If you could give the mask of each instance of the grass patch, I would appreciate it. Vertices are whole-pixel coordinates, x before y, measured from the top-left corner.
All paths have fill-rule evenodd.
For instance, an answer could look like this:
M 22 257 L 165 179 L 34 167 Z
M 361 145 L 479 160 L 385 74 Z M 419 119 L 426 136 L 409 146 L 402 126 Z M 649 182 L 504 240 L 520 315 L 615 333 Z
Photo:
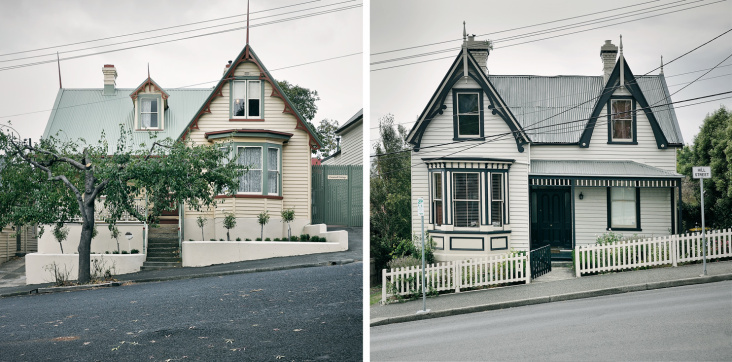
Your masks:
M 380 285 L 379 286 L 371 287 L 370 290 L 370 305 L 378 304 L 381 300 L 382 294 L 382 289 Z

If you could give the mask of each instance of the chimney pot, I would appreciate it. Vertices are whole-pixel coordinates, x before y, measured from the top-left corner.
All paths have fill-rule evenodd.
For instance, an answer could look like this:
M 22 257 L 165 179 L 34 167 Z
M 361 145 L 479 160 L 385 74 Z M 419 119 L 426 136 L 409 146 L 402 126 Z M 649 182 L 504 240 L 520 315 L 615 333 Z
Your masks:
M 485 73 L 488 74 L 487 64 L 487 60 L 490 53 L 490 41 L 485 41 L 475 40 L 475 34 L 468 36 L 468 40 L 466 44 L 469 52 L 475 59 Z
M 105 64 L 102 70 L 104 78 L 104 84 L 103 95 L 114 95 L 115 92 L 117 73 L 115 66 L 111 64 Z

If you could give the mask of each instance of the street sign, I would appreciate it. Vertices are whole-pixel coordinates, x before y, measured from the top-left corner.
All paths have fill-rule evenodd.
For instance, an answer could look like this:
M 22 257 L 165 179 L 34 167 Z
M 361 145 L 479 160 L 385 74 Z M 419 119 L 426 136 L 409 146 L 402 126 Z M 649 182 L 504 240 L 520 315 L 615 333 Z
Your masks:
M 418 200 L 417 207 L 417 211 L 419 216 L 424 216 L 424 202 L 423 198 L 419 198 Z
M 693 178 L 696 179 L 707 179 L 711 178 L 711 167 L 705 166 L 707 167 L 693 167 Z

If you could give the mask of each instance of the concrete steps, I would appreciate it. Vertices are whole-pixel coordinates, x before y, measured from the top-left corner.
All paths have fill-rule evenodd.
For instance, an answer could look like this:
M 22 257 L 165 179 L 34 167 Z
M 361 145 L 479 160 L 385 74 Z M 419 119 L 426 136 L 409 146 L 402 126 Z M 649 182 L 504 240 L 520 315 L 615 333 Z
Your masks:
M 144 270 L 152 270 L 182 267 L 180 255 L 180 251 L 178 239 L 178 224 L 176 219 L 176 223 L 164 224 L 149 229 L 148 240 L 147 258 L 141 269 Z

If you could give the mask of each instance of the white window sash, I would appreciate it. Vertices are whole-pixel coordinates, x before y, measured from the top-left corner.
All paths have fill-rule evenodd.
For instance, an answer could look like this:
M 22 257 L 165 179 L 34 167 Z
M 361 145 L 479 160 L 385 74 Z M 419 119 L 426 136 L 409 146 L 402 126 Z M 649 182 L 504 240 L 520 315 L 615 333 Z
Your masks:
M 231 84 L 232 89 L 230 105 L 231 109 L 231 117 L 237 119 L 263 119 L 263 114 L 262 85 L 262 81 L 258 80 L 234 80 Z M 259 106 L 258 115 L 250 116 L 249 103 L 250 100 L 258 100 Z M 237 107 L 242 107 L 243 115 L 236 116 Z

